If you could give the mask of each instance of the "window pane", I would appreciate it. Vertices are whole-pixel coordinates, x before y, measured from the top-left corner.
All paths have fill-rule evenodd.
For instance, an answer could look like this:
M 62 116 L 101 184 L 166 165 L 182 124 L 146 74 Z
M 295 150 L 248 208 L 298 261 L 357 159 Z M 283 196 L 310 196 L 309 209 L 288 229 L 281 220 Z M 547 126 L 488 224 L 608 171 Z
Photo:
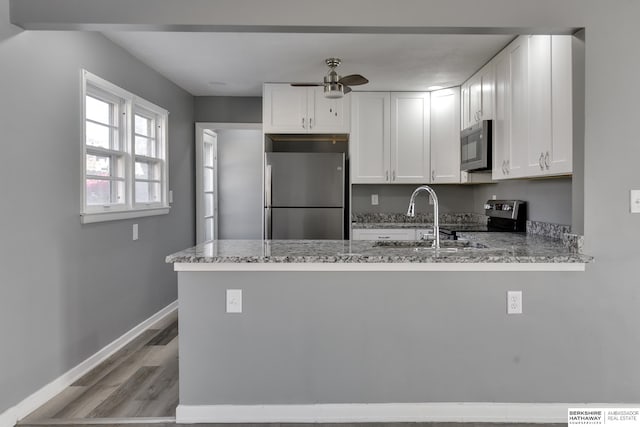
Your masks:
M 206 193 L 205 196 L 205 216 L 213 216 L 214 208 L 214 202 L 213 193 Z
M 112 115 L 111 113 L 113 104 L 94 98 L 88 95 L 86 98 L 86 118 L 92 120 L 106 124 L 112 124 Z
M 213 218 L 206 218 L 205 221 L 205 240 L 212 240 L 213 238 Z
M 149 137 L 153 136 L 152 129 L 153 120 L 136 114 L 135 117 L 135 133 L 141 135 L 149 136 Z
M 86 182 L 86 195 L 87 205 L 107 205 L 124 203 L 124 182 L 120 181 L 98 180 L 88 179 Z
M 110 128 L 105 126 L 89 122 L 86 122 L 86 144 L 90 146 L 94 146 L 109 149 L 110 147 Z M 116 149 L 118 147 L 113 147 Z
M 204 146 L 205 151 L 204 162 L 205 166 L 213 166 L 213 144 L 207 143 L 205 143 Z
M 111 176 L 110 157 L 106 156 L 102 156 L 92 155 L 88 154 L 86 158 L 86 172 L 88 175 L 107 176 L 105 177 Z
M 141 155 L 152 157 L 157 157 L 156 150 L 156 139 L 150 139 L 145 137 L 135 136 L 135 153 Z
M 213 169 L 207 168 L 205 166 L 204 171 L 204 177 L 203 175 L 204 183 L 204 191 L 209 192 L 214 190 L 213 171 Z
M 135 186 L 135 199 L 136 203 L 152 203 L 161 201 L 160 192 L 160 184 L 158 183 L 140 182 L 136 181 Z
M 139 179 L 160 180 L 159 164 L 150 163 L 146 162 L 141 162 L 137 161 L 135 164 L 135 177 Z

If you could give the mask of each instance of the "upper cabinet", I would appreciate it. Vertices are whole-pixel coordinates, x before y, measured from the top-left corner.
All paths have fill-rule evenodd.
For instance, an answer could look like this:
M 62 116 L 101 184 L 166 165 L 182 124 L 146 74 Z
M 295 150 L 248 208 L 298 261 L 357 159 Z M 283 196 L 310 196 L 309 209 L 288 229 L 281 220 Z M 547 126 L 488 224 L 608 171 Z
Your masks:
M 520 36 L 492 61 L 495 68 L 494 154 L 493 179 L 502 179 L 572 174 L 573 123 L 572 64 L 571 36 L 536 35 L 532 36 Z
M 263 133 L 349 133 L 350 128 L 349 107 L 349 95 L 339 99 L 328 99 L 324 96 L 322 87 L 294 87 L 288 84 L 265 84 L 263 94 Z
M 351 113 L 352 120 L 349 146 L 352 183 L 429 183 L 430 171 L 430 163 L 429 92 L 353 92 L 352 96 Z
M 391 152 L 390 156 L 391 164 L 391 183 L 418 183 L 429 182 L 430 174 L 430 96 L 429 92 L 391 92 Z
M 495 71 L 493 62 L 489 62 L 480 70 L 462 85 L 461 92 L 462 103 L 461 126 L 462 129 L 469 127 L 483 120 L 492 120 L 494 116 Z
M 460 183 L 460 133 L 458 127 L 460 112 L 460 88 L 451 88 L 431 92 L 430 124 L 431 166 L 431 183 Z
M 437 183 L 460 183 L 460 142 L 459 137 L 460 115 L 460 87 L 432 92 L 356 92 L 352 94 L 351 107 L 350 163 L 352 183 L 362 184 L 367 183 L 414 184 Z
M 390 143 L 391 139 L 390 124 L 390 109 L 391 101 L 389 92 L 352 92 L 351 97 L 351 131 L 349 143 L 351 179 L 353 183 L 390 183 Z

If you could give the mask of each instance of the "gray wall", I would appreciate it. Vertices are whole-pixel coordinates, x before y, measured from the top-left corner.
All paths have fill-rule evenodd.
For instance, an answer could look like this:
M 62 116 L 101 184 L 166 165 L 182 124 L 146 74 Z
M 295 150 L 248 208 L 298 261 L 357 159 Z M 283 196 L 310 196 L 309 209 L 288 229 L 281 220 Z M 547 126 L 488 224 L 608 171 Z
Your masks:
M 243 97 L 219 96 L 195 97 L 195 122 L 202 122 L 237 123 L 262 123 L 262 97 Z
M 494 195 L 499 199 L 516 199 L 526 201 L 528 206 L 528 219 L 532 220 L 562 224 L 572 224 L 572 178 L 560 178 L 533 180 L 521 180 L 503 181 L 496 184 L 487 184 L 474 187 L 474 194 L 473 211 L 482 213 L 484 203 Z
M 352 212 L 357 213 L 373 212 L 394 213 L 406 213 L 410 197 L 417 185 L 386 185 L 362 184 L 352 186 Z M 473 212 L 478 210 L 473 207 L 474 195 L 474 186 L 458 185 L 432 185 L 438 197 L 440 212 Z M 416 200 L 416 213 L 432 212 L 433 206 L 428 204 L 428 199 L 426 195 L 420 195 Z M 375 206 L 371 205 L 371 194 L 378 194 L 379 205 Z
M 247 283 L 243 315 L 226 318 L 225 328 L 211 331 L 210 341 L 220 339 L 224 348 L 238 357 L 224 356 L 225 366 L 231 374 L 251 366 L 249 358 L 257 348 L 267 348 L 258 359 L 271 382 L 267 395 L 253 389 L 259 378 L 233 377 L 233 386 L 212 391 L 210 402 L 274 403 L 358 401 L 427 401 L 640 402 L 640 341 L 638 337 L 640 291 L 636 270 L 640 255 L 640 216 L 629 213 L 629 189 L 640 188 L 640 173 L 636 164 L 640 155 L 635 118 L 640 87 L 633 84 L 640 72 L 640 58 L 637 54 L 637 18 L 640 14 L 640 2 L 587 0 L 447 0 L 413 1 L 405 8 L 390 0 L 371 0 L 355 13 L 351 13 L 361 2 L 348 3 L 329 0 L 310 10 L 290 9 L 286 19 L 299 25 L 349 24 L 353 27 L 380 24 L 383 15 L 387 26 L 510 26 L 528 29 L 586 27 L 586 45 L 584 181 L 571 184 L 584 187 L 584 219 L 585 251 L 597 259 L 582 273 L 426 273 L 403 277 L 390 274 L 336 275 L 339 286 L 334 287 L 326 274 L 288 274 L 260 287 Z M 504 316 L 506 289 L 523 290 L 523 316 Z M 229 6 L 211 21 L 243 24 L 243 6 Z M 275 14 L 265 15 L 258 2 L 251 3 L 260 24 L 280 24 L 284 18 Z M 216 280 L 229 280 L 229 287 L 241 285 L 246 275 L 220 274 Z M 336 21 L 329 13 L 339 3 L 346 18 Z M 387 384 L 376 381 L 383 374 L 391 383 L 392 396 L 384 393 Z M 296 317 L 310 320 L 299 328 L 290 320 L 294 309 Z M 413 358 L 414 352 L 393 353 L 395 348 L 414 349 L 425 357 Z M 373 383 L 366 390 L 356 379 Z M 215 316 L 222 312 L 224 299 L 220 300 Z M 317 349 L 330 360 L 317 359 Z M 409 333 L 404 333 L 402 320 L 406 320 Z M 203 396 L 189 396 L 196 404 Z M 397 364 L 385 364 L 387 355 Z M 285 278 L 298 286 L 284 285 Z M 433 351 L 421 353 L 427 344 Z M 370 344 L 371 352 L 360 352 Z M 382 369 L 365 369 L 378 364 Z M 355 327 L 369 322 L 364 329 Z M 395 293 L 407 296 L 403 301 Z M 411 321 L 421 322 L 418 328 Z
M 371 26 L 422 27 L 497 26 L 530 29 L 586 27 L 586 86 L 584 180 L 573 185 L 584 185 L 584 217 L 585 251 L 597 258 L 584 273 L 449 273 L 414 275 L 415 287 L 402 285 L 406 300 L 435 310 L 422 329 L 420 339 L 429 342 L 435 353 L 434 359 L 404 359 L 412 369 L 403 368 L 406 384 L 436 368 L 452 374 L 442 383 L 435 382 L 428 392 L 402 396 L 412 400 L 461 400 L 507 402 L 519 399 L 565 402 L 640 402 L 640 355 L 637 264 L 640 257 L 640 215 L 629 214 L 629 189 L 640 188 L 636 117 L 640 86 L 632 84 L 640 73 L 640 57 L 637 53 L 637 18 L 640 14 L 640 2 L 629 0 L 604 1 L 598 0 L 412 0 L 404 8 L 391 0 L 352 1 L 328 0 L 295 8 L 296 0 L 198 2 L 183 0 L 189 4 L 180 8 L 182 24 L 247 25 L 247 7 L 253 10 L 251 25 L 325 26 L 329 23 L 346 27 Z M 12 268 L 3 281 L 3 301 L 11 301 L 11 318 L 3 311 L 3 324 L 19 325 L 17 334 L 7 327 L 9 348 L 21 348 L 26 361 L 3 353 L 2 366 L 11 366 L 12 373 L 3 374 L 1 403 L 4 407 L 68 366 L 65 351 L 82 357 L 76 346 L 96 340 L 91 334 L 74 333 L 62 337 L 69 323 L 60 326 L 60 321 L 74 316 L 63 311 L 72 310 L 77 321 L 102 325 L 111 323 L 109 299 L 101 308 L 79 303 L 79 297 L 59 291 L 71 282 L 82 296 L 89 277 L 77 278 L 75 256 L 100 265 L 97 259 L 59 239 L 62 228 L 77 225 L 77 193 L 69 189 L 67 210 L 41 227 L 42 216 L 32 212 L 44 204 L 21 193 L 8 193 L 15 205 L 24 207 L 20 217 L 3 209 L 3 226 L 11 220 L 12 228 L 0 258 Z M 336 389 L 339 396 L 370 398 L 374 392 L 351 393 L 353 375 L 334 375 L 377 361 L 375 352 L 368 353 L 356 365 L 341 355 L 371 341 L 351 324 L 364 316 L 385 332 L 385 322 L 406 318 L 403 305 L 379 303 L 394 296 L 397 283 L 391 275 L 375 275 L 387 285 L 369 290 L 367 274 L 357 280 L 344 274 L 351 286 L 324 294 L 336 296 L 329 307 L 339 303 L 350 315 L 339 314 L 336 327 L 321 327 L 315 341 L 285 341 L 278 352 L 259 357 L 264 372 L 279 379 L 271 383 L 269 400 L 285 403 L 327 395 Z M 234 345 L 226 348 L 248 357 L 252 337 L 274 336 L 273 324 L 297 327 L 280 308 L 308 307 L 296 303 L 318 295 L 317 289 L 329 285 L 322 274 L 310 274 L 289 296 L 287 288 L 273 286 L 255 315 L 262 313 L 259 327 L 242 329 L 248 336 L 221 337 Z M 29 34 L 1 43 L 3 75 L 8 63 L 18 82 L 35 70 L 21 68 L 19 76 L 14 62 L 38 54 L 48 72 L 61 56 L 95 53 L 89 46 L 77 48 L 77 35 L 57 34 Z M 15 135 L 6 141 L 38 141 L 22 118 L 41 105 L 21 101 L 6 107 L 4 85 L 2 110 L 13 120 L 2 122 L 3 134 Z M 55 205 L 61 188 L 77 186 L 77 170 L 47 175 L 47 191 L 33 191 Z M 139 7 L 140 15 L 121 14 L 134 22 L 137 18 L 160 24 L 173 21 L 162 10 L 176 11 L 173 0 L 156 0 L 153 15 Z M 523 289 L 524 315 L 505 318 L 505 289 Z M 327 368 L 314 372 L 313 348 L 333 349 L 332 360 L 321 365 Z M 410 346 L 416 336 L 384 333 L 384 344 Z M 2 144 L 11 159 L 27 158 L 25 145 Z M 299 371 L 279 363 L 285 348 L 295 351 Z M 78 133 L 52 121 L 53 129 L 69 137 L 58 142 L 64 145 Z M 232 389 L 251 390 L 255 378 L 238 377 Z M 121 300 L 123 315 L 113 321 L 126 323 L 129 309 L 136 297 Z M 249 299 L 245 296 L 245 314 L 227 320 L 251 324 Z M 245 358 L 229 359 L 229 371 L 237 372 L 247 365 Z M 69 49 L 47 49 L 59 38 L 70 38 Z M 33 253 L 39 261 L 38 274 L 25 260 L 24 253 Z M 322 304 L 314 304 L 328 324 L 332 315 Z M 376 371 L 375 375 L 394 375 L 394 365 Z M 0 170 L 13 172 L 12 179 L 23 169 L 9 164 Z M 33 245 L 12 230 L 25 229 Z M 233 287 L 242 276 L 220 275 L 221 279 L 229 278 Z M 112 58 L 97 54 L 93 61 L 111 62 Z M 98 288 L 108 295 L 117 282 Z M 52 249 L 57 243 L 68 250 L 60 255 Z M 303 390 L 304 396 L 291 397 L 290 389 Z M 24 89 L 17 95 L 11 86 L 11 98 L 23 99 Z M 123 256 L 113 250 L 115 269 Z M 71 332 L 92 326 L 74 323 Z M 9 377 L 19 382 L 6 392 Z M 473 358 L 458 350 L 464 344 Z M 47 15 L 53 9 L 43 8 L 35 11 Z M 367 302 L 380 309 L 372 315 Z M 46 113 L 61 114 L 60 109 L 49 108 Z M 99 277 L 105 267 L 90 270 Z M 330 385 L 322 381 L 323 375 L 331 375 Z M 523 380 L 514 385 L 510 373 Z M 67 155 L 78 158 L 75 146 Z M 126 329 L 125 325 L 112 326 L 112 331 Z M 46 276 L 48 285 L 36 285 Z M 14 120 L 25 126 L 15 130 Z M 46 315 L 33 317 L 43 309 Z M 443 307 L 432 307 L 437 300 Z
M 176 275 L 164 261 L 165 255 L 192 245 L 194 236 L 193 121 L 193 97 L 168 81 L 98 33 L 44 32 L 22 32 L 8 23 L 8 0 L 0 0 L 0 176 L 2 195 L 0 218 L 0 321 L 3 327 L 0 361 L 0 413 L 76 365 L 146 318 L 176 299 Z M 80 71 L 82 67 L 169 110 L 170 187 L 174 192 L 174 203 L 169 215 L 84 225 L 80 224 L 81 148 Z M 131 238 L 133 222 L 139 224 L 140 239 L 134 242 Z
M 439 200 L 440 212 L 474 212 L 483 213 L 483 204 L 494 195 L 499 199 L 516 199 L 528 201 L 528 219 L 539 221 L 566 224 L 572 224 L 572 179 L 567 177 L 536 180 L 520 180 L 504 181 L 492 184 L 472 185 L 433 185 Z M 364 184 L 352 186 L 353 192 L 353 201 L 352 212 L 362 213 L 367 212 L 379 212 L 402 213 L 406 212 L 410 195 L 417 185 L 383 185 Z M 417 212 L 431 212 L 433 206 L 428 206 L 426 197 L 418 196 Z M 379 206 L 371 206 L 371 194 L 379 194 Z
M 219 217 L 218 230 L 220 239 L 262 239 L 262 179 L 263 157 L 263 135 L 261 130 L 220 130 L 216 132 L 218 136 L 218 207 Z

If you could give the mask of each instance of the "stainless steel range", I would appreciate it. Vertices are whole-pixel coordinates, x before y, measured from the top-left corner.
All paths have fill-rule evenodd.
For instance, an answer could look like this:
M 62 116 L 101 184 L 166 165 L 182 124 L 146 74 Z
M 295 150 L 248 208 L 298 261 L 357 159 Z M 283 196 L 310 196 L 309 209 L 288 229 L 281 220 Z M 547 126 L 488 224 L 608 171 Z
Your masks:
M 487 231 L 501 231 L 522 232 L 526 232 L 526 202 L 517 200 L 488 200 L 484 205 L 485 213 L 488 217 L 487 226 Z
M 460 232 L 526 232 L 527 203 L 519 200 L 489 200 L 484 204 L 485 213 L 487 217 L 487 224 L 451 224 L 440 227 L 440 238 L 444 240 L 456 240 Z

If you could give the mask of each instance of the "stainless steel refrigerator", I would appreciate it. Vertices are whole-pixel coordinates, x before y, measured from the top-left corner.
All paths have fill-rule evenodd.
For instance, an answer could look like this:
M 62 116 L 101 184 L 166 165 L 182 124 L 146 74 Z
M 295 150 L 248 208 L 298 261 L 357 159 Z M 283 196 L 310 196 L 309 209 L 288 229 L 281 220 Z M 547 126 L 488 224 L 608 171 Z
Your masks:
M 345 196 L 345 153 L 310 153 L 268 152 L 265 159 L 265 239 L 344 239 Z

